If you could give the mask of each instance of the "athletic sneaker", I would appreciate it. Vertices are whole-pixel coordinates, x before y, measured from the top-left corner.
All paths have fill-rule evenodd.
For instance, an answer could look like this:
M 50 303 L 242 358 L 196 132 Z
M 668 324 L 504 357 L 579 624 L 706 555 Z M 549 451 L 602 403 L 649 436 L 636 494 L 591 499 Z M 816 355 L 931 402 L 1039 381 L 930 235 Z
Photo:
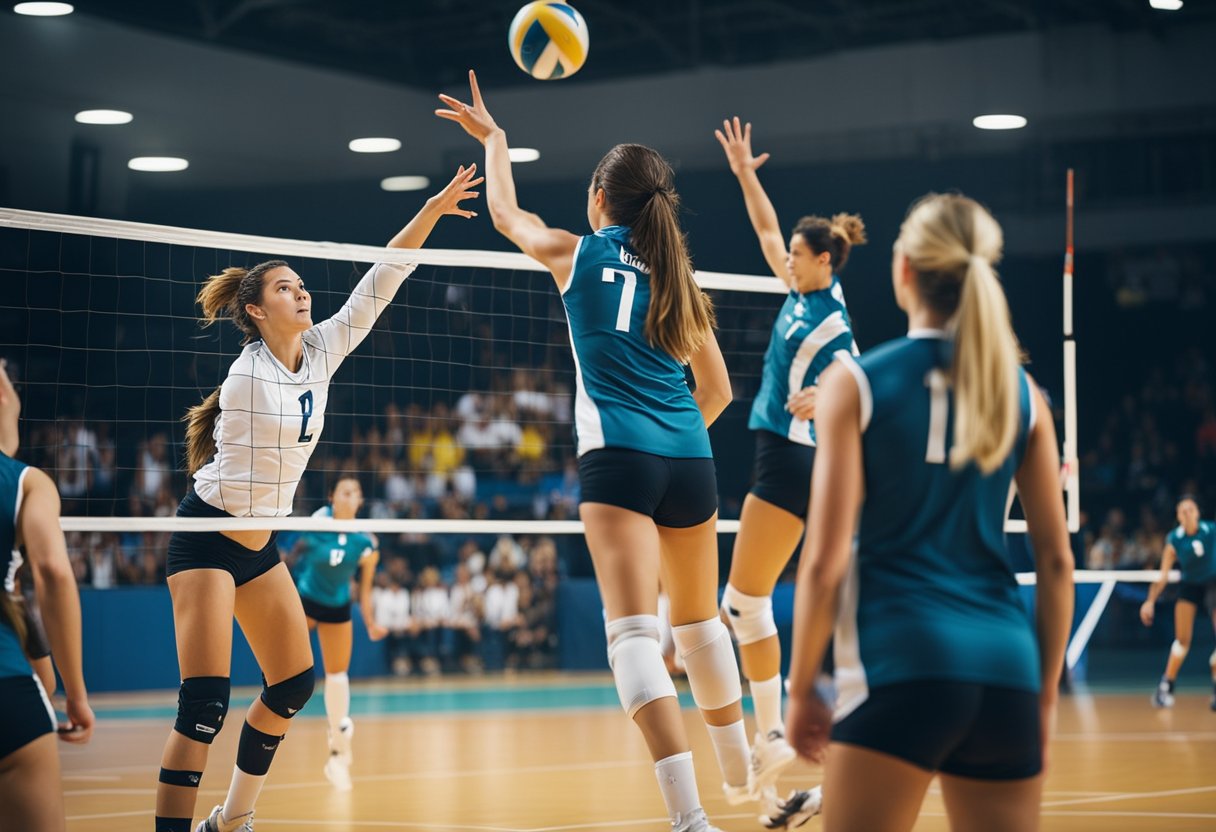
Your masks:
M 197 826 L 195 832 L 253 832 L 253 811 L 230 821 L 225 819 L 222 813 L 222 806 L 216 805 L 209 816 Z
M 672 822 L 672 832 L 723 832 L 710 824 L 703 809 L 698 808 L 684 817 L 677 815 Z
M 778 800 L 775 786 L 766 786 L 759 789 L 754 783 L 750 782 L 744 785 L 734 786 L 724 783 L 723 788 L 724 795 L 728 805 L 737 806 L 747 803 L 759 801 L 766 806 L 774 806 Z
M 353 760 L 352 752 L 353 722 L 349 716 L 341 720 L 338 736 L 334 737 L 331 731 L 327 733 L 331 754 L 339 755 L 348 769 Z
M 796 752 L 786 741 L 783 731 L 776 729 L 771 731 L 765 736 L 757 733 L 752 746 L 749 777 L 754 789 L 758 791 L 770 786 L 774 786 L 780 776 L 796 759 Z
M 1159 684 L 1151 700 L 1154 707 L 1161 708 L 1172 708 L 1175 703 L 1175 699 L 1173 689 L 1173 684 L 1163 678 Z
M 331 753 L 324 767 L 324 774 L 333 786 L 340 791 L 350 791 L 353 786 L 348 765 L 337 751 Z
M 776 812 L 762 816 L 758 819 L 767 829 L 791 829 L 799 827 L 821 812 L 822 804 L 822 787 L 818 786 L 809 790 L 795 790 L 783 801 L 777 801 Z

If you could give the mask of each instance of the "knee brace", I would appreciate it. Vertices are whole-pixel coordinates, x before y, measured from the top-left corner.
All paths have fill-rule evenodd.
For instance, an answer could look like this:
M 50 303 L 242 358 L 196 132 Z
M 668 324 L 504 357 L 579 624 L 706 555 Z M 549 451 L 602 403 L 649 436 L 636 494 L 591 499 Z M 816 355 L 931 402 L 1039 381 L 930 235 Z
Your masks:
M 704 710 L 718 710 L 740 700 L 742 696 L 741 682 L 729 633 L 718 617 L 704 621 L 674 627 L 673 631 L 676 644 L 684 661 L 694 700 L 698 707 Z
M 229 704 L 231 686 L 229 677 L 192 677 L 182 681 L 179 691 L 178 708 L 174 729 L 188 738 L 209 745 L 222 728 Z
M 1189 646 L 1182 644 L 1179 640 L 1175 639 L 1172 644 L 1170 650 L 1170 655 L 1180 660 L 1184 660 L 1189 652 Z
M 314 668 L 310 666 L 306 671 L 273 685 L 264 685 L 260 699 L 271 711 L 284 718 L 291 719 L 305 705 L 312 695 L 315 685 L 315 675 Z
M 1215 649 L 1209 658 L 1209 664 L 1212 669 L 1216 672 L 1216 651 Z
M 615 619 L 606 623 L 609 662 L 622 706 L 631 719 L 645 705 L 657 699 L 677 696 L 677 692 L 664 663 L 659 645 L 658 617 L 651 615 L 636 615 Z
M 721 608 L 726 614 L 735 637 L 741 646 L 758 642 L 778 634 L 773 614 L 771 596 L 761 597 L 745 595 L 728 583 L 725 590 Z

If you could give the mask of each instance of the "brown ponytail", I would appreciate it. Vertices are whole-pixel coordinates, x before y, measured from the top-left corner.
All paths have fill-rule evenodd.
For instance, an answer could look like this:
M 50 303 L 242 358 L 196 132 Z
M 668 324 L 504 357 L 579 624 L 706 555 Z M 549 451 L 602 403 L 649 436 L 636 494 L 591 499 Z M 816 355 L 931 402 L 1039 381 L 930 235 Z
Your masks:
M 813 215 L 801 218 L 794 228 L 793 233 L 800 234 L 814 253 L 829 252 L 831 268 L 837 272 L 844 269 L 853 246 L 865 244 L 867 240 L 864 223 L 858 214 L 838 213 L 829 219 Z
M 680 201 L 673 184 L 674 174 L 669 164 L 653 149 L 637 144 L 621 144 L 611 149 L 597 166 L 592 178 L 592 190 L 603 188 L 608 212 L 614 221 L 632 229 L 631 243 L 649 267 L 651 278 L 651 300 L 644 329 L 647 342 L 684 362 L 705 343 L 715 325 L 712 303 L 695 282 L 685 234 L 680 226 L 678 216 Z
M 260 263 L 249 269 L 234 267 L 225 268 L 221 273 L 208 277 L 195 301 L 202 306 L 202 326 L 208 327 L 226 315 L 245 336 L 241 344 L 246 344 L 259 338 L 260 334 L 245 306 L 260 303 L 264 276 L 270 270 L 288 265 L 284 260 L 271 260 Z M 221 391 L 218 387 L 198 405 L 189 408 L 183 420 L 187 423 L 186 434 L 187 473 L 192 476 L 215 454 L 216 447 L 213 435 L 215 422 L 220 412 L 219 396 Z

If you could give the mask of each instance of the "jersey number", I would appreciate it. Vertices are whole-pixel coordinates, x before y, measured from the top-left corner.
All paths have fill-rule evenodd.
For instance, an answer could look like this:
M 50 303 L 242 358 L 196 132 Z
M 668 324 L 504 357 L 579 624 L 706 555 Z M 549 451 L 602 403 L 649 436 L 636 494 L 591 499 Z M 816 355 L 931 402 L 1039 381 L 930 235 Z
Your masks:
M 947 456 L 947 430 L 949 411 L 949 401 L 948 397 L 949 379 L 941 370 L 933 369 L 925 375 L 925 385 L 930 389 L 930 406 L 928 439 L 925 458 L 926 463 L 945 464 Z
M 298 441 L 302 443 L 306 443 L 312 441 L 312 435 L 307 433 L 307 425 L 313 411 L 313 394 L 310 389 L 299 397 L 302 413 L 302 420 L 301 429 Z
M 347 550 L 340 548 L 330 549 L 329 563 L 331 567 L 335 567 L 341 564 L 344 559 Z
M 623 288 L 615 326 L 615 330 L 627 332 L 630 330 L 630 323 L 633 301 L 635 293 L 637 276 L 634 272 L 609 268 L 603 268 L 602 281 L 606 283 L 614 283 L 616 275 L 620 275 L 623 280 Z

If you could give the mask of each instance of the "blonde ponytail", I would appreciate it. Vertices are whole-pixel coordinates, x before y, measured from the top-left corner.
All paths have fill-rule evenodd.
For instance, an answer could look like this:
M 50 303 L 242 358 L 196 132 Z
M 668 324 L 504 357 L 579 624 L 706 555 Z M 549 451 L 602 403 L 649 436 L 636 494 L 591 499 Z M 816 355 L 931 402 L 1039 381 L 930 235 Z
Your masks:
M 1020 351 L 1012 330 L 1006 297 L 989 262 L 980 256 L 971 256 L 962 286 L 956 320 L 953 378 L 956 410 L 953 443 L 950 455 L 951 468 L 958 469 L 973 460 L 982 473 L 988 474 L 1000 466 L 1009 454 L 1016 438 L 1020 408 L 1018 373 Z
M 1004 463 L 1016 440 L 1020 409 L 1018 369 L 1021 361 L 1020 347 L 1012 329 L 1008 304 L 993 265 L 999 260 L 1004 241 L 1000 226 L 987 210 L 966 196 L 929 194 L 913 205 L 901 228 L 898 244 L 916 275 L 919 296 L 933 310 L 950 318 L 955 340 L 951 373 L 955 404 L 954 433 L 950 455 L 950 467 L 957 470 L 972 462 L 986 475 Z

